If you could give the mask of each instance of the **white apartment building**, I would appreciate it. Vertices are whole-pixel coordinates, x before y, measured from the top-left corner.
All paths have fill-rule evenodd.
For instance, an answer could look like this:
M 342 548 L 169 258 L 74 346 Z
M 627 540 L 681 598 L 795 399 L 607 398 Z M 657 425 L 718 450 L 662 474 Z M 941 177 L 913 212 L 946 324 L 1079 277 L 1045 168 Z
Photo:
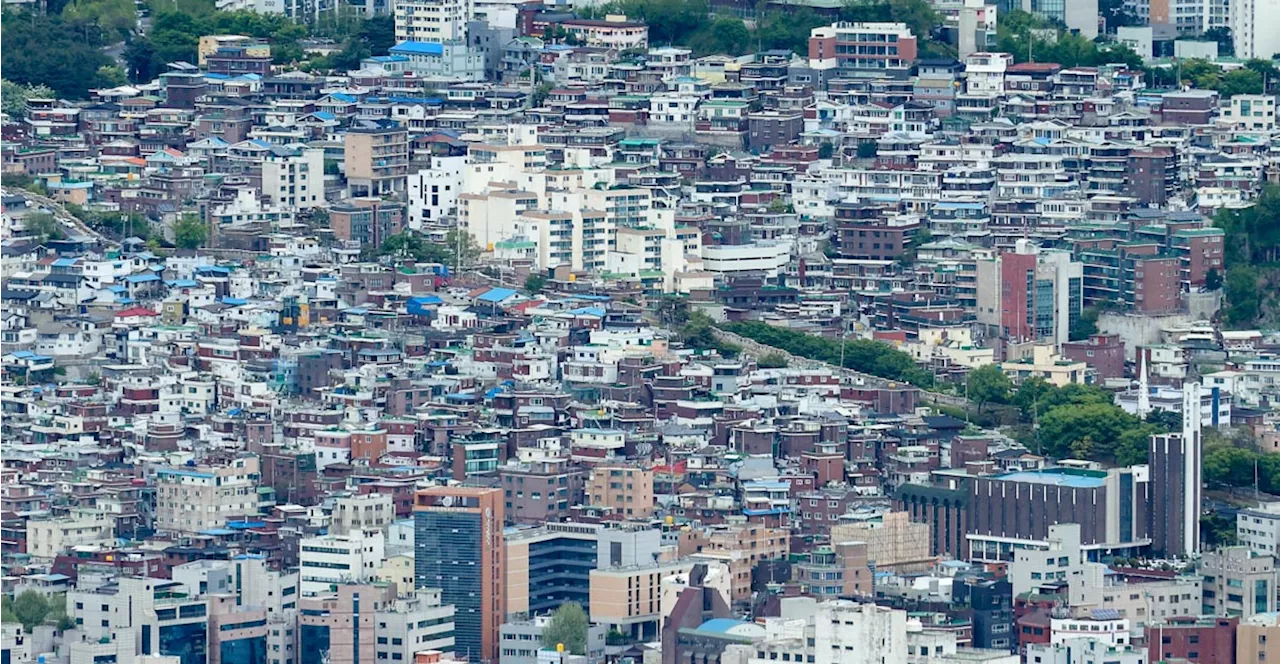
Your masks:
M 77 545 L 93 543 L 114 538 L 115 532 L 115 521 L 107 512 L 83 509 L 68 517 L 42 518 L 32 518 L 27 521 L 27 553 L 34 558 L 52 560 L 69 548 Z
M 1084 638 L 1096 639 L 1109 646 L 1123 647 L 1130 644 L 1130 625 L 1128 619 L 1064 618 L 1051 618 L 1051 643 L 1058 644 L 1075 639 Z
M 407 227 L 417 230 L 421 229 L 424 223 L 438 223 L 457 214 L 457 199 L 459 194 L 463 192 L 464 176 L 468 158 L 464 156 L 431 157 L 430 167 L 409 176 L 407 205 L 408 211 Z
M 1047 540 L 1048 549 L 1023 548 L 1014 550 L 1014 560 L 1009 564 L 1008 575 L 1015 596 L 1027 592 L 1037 591 L 1041 586 L 1067 583 L 1083 574 L 1085 560 L 1080 541 L 1080 524 L 1050 524 Z
M 1008 68 L 1014 64 L 1013 54 L 1004 53 L 978 52 L 969 55 L 965 60 L 965 81 L 967 94 L 983 96 L 999 96 L 1005 93 L 1005 76 Z
M 1276 95 L 1248 95 L 1242 94 L 1231 97 L 1223 106 L 1218 121 L 1226 124 L 1231 128 L 1238 131 L 1259 132 L 1270 132 L 1276 130 Z M 1280 20 L 1279 14 L 1276 20 Z
M 702 248 L 702 270 L 720 275 L 730 275 L 740 272 L 764 272 L 771 277 L 777 276 L 788 264 L 791 258 L 791 243 L 783 241 L 758 241 L 750 244 L 736 245 L 707 245 Z
M 441 43 L 446 42 L 466 42 L 466 23 L 474 18 L 474 3 L 470 0 L 396 0 L 394 5 L 395 35 L 397 42 L 409 41 Z
M 444 652 L 454 652 L 454 625 L 455 607 L 450 604 L 442 605 L 440 588 L 418 589 L 411 597 L 396 599 L 391 611 L 378 611 L 376 615 L 377 661 L 412 661 L 415 652 L 433 650 Z
M 661 288 L 665 293 L 675 289 L 675 275 L 688 269 L 687 257 L 700 255 L 702 249 L 701 234 L 696 228 L 675 226 L 674 215 L 670 210 L 653 210 L 654 226 L 646 228 L 619 228 L 614 231 L 615 240 L 606 265 L 608 271 L 640 278 L 646 288 Z
M 395 518 L 395 510 L 391 494 L 381 493 L 370 493 L 340 496 L 334 498 L 329 533 L 337 535 L 346 535 L 361 531 L 385 531 Z
M 385 539 L 380 531 L 359 531 L 346 535 L 325 535 L 305 538 L 300 541 L 300 557 L 301 591 L 303 596 L 314 596 L 328 593 L 337 585 L 344 583 L 365 583 L 375 581 L 385 560 Z
M 205 466 L 158 469 L 156 477 L 156 523 L 158 529 L 192 533 L 225 526 L 228 521 L 245 520 L 259 514 L 257 486 L 260 477 L 259 460 L 257 456 L 245 456 L 236 459 L 226 466 L 216 467 Z
M 236 606 L 255 607 L 265 610 L 269 616 L 284 615 L 295 608 L 299 594 L 299 572 L 271 570 L 264 556 L 246 554 L 227 560 L 203 559 L 172 567 L 172 580 L 183 585 L 188 595 L 225 594 L 235 595 Z
M 130 629 L 138 638 L 136 654 L 178 655 L 184 649 L 196 649 L 207 643 L 208 623 L 208 599 L 203 597 L 194 598 L 185 596 L 182 584 L 170 580 L 136 577 L 119 577 L 114 585 L 105 585 L 92 590 L 75 589 L 67 593 L 67 613 L 88 638 L 94 641 L 109 640 L 112 635 Z
M 1230 0 L 1228 25 L 1233 39 L 1235 57 L 1242 59 L 1256 58 L 1269 59 L 1276 53 L 1280 53 L 1280 10 L 1280 0 Z
M 298 149 L 278 146 L 268 151 L 262 164 L 262 193 L 270 202 L 272 206 L 287 206 L 305 210 L 325 205 L 324 180 L 324 150 L 317 148 Z
M 791 651 L 793 658 L 802 654 L 805 662 L 812 655 L 814 664 L 906 664 L 908 655 L 907 634 L 907 614 L 903 611 L 845 600 L 818 603 L 805 598 L 798 602 L 785 599 L 781 619 L 767 619 L 765 651 Z M 749 664 L 762 664 L 773 659 L 753 657 Z
M 1236 531 L 1238 544 L 1249 547 L 1249 550 L 1262 555 L 1280 555 L 1280 502 L 1263 503 L 1258 508 L 1242 510 L 1237 513 Z
M 1129 645 L 1112 645 L 1103 640 L 1086 637 L 1047 644 L 1027 644 L 1027 660 L 1041 664 L 1146 664 L 1147 660 L 1146 650 L 1142 648 L 1136 649 Z

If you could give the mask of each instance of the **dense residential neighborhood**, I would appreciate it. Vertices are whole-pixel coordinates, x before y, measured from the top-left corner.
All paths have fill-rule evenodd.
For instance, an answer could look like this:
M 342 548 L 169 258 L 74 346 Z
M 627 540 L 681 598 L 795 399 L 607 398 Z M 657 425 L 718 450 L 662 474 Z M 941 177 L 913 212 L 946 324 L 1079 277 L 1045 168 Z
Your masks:
M 37 664 L 1262 664 L 1280 659 L 1280 257 L 1280 8 L 1274 0 L 995 2 L 976 0 L 617 0 L 611 2 L 528 0 L 84 0 L 4 3 L 0 329 L 0 662 Z

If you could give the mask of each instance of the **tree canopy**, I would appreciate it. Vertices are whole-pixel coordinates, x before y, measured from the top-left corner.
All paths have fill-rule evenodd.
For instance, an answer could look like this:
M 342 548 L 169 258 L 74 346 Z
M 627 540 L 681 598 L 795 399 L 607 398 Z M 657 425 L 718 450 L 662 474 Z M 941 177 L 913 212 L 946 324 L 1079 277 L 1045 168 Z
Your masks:
M 555 649 L 558 644 L 563 644 L 566 652 L 575 655 L 586 655 L 589 624 L 588 616 L 582 606 L 575 602 L 566 602 L 556 609 L 542 633 L 542 644 L 544 648 Z
M 0 66 L 6 79 L 17 84 L 46 87 L 62 98 L 75 100 L 87 98 L 90 89 L 100 86 L 97 75 L 102 68 L 111 66 L 112 61 L 101 49 L 114 39 L 103 28 L 82 16 L 67 18 L 56 14 L 40 15 L 29 11 L 12 9 L 4 8 L 0 39 L 5 47 L 0 52 Z M 13 89 L 7 87 L 4 91 L 6 98 Z M 6 109 L 10 102 L 6 99 Z
M 844 367 L 888 379 L 904 381 L 921 387 L 932 387 L 934 375 L 917 367 L 911 356 L 884 343 L 865 339 L 851 339 L 841 340 L 818 336 L 754 321 L 745 321 L 726 324 L 722 326 L 725 330 L 786 351 L 794 355 L 839 365 L 843 356 Z
M 1251 327 L 1258 324 L 1263 314 L 1263 305 L 1269 290 L 1262 286 L 1274 275 L 1276 262 L 1280 261 L 1280 186 L 1268 185 L 1251 206 L 1235 209 L 1222 209 L 1215 215 L 1214 225 L 1224 231 L 1224 249 L 1225 275 L 1219 275 L 1224 292 L 1222 319 L 1229 327 Z
M 979 411 L 988 403 L 1006 403 L 1009 399 L 1013 386 L 1011 381 L 997 364 L 989 364 L 970 371 L 967 377 L 966 394 L 970 400 L 975 402 Z
M 453 229 L 447 233 L 444 242 L 435 242 L 417 232 L 405 231 L 388 237 L 372 253 L 367 253 L 366 258 L 377 256 L 387 256 L 403 260 L 425 263 L 439 263 L 454 269 L 471 264 L 479 257 L 481 250 L 470 233 L 464 230 Z
M 1014 10 L 1001 15 L 997 30 L 997 51 L 1011 53 L 1017 63 L 1026 62 L 1030 59 L 1036 62 L 1052 62 L 1064 67 L 1093 66 L 1120 63 L 1132 69 L 1141 69 L 1143 65 L 1142 57 L 1126 46 L 1118 44 L 1100 44 L 1065 30 L 1029 13 L 1019 10 Z M 1047 39 L 1043 37 L 1044 31 L 1053 31 L 1053 38 Z
M 208 241 L 209 229 L 207 224 L 194 215 L 183 215 L 174 223 L 174 242 L 177 247 L 183 249 L 196 249 L 202 247 Z
M 809 7 L 788 7 L 786 11 L 761 9 L 755 18 L 754 27 L 750 27 L 740 18 L 733 16 L 710 16 L 706 0 L 612 0 L 599 13 L 619 13 L 648 23 L 651 44 L 684 46 L 693 49 L 697 55 L 718 54 L 739 55 L 758 50 L 782 49 L 806 54 L 809 35 L 813 28 L 830 24 L 830 18 L 820 16 Z M 954 55 L 954 49 L 931 38 L 942 19 L 927 0 L 850 0 L 841 8 L 840 19 L 848 21 L 904 21 L 918 38 L 923 57 Z

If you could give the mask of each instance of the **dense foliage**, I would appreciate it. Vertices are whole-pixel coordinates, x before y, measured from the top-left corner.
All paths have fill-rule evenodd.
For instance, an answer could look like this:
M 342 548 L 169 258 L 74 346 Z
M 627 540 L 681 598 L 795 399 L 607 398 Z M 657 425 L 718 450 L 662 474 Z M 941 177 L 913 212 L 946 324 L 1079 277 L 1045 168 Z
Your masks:
M 1214 224 L 1225 232 L 1224 258 L 1227 269 L 1222 284 L 1224 290 L 1222 320 L 1227 326 L 1235 328 L 1249 328 L 1264 322 L 1264 309 L 1270 289 L 1263 286 L 1275 281 L 1276 266 L 1280 259 L 1280 186 L 1267 186 L 1252 206 L 1238 209 L 1221 209 L 1215 217 Z
M 89 90 L 104 85 L 98 77 L 100 71 L 111 66 L 113 62 L 101 49 L 112 42 L 112 36 L 101 27 L 83 18 L 67 18 L 57 15 L 42 15 L 5 8 L 3 15 L 0 38 L 4 47 L 0 51 L 0 67 L 6 80 L 16 84 L 46 87 L 63 99 L 86 99 Z M 9 94 L 19 89 L 6 85 L 4 104 L 7 110 L 18 101 L 8 99 Z
M 918 368 L 910 355 L 881 342 L 864 339 L 834 339 L 807 334 L 803 332 L 752 321 L 725 324 L 721 327 L 728 331 L 801 357 L 839 365 L 843 356 L 843 367 L 887 379 L 904 381 L 920 387 L 931 387 L 934 381 L 932 374 Z
M 168 62 L 183 61 L 196 62 L 199 36 L 209 34 L 239 34 L 266 40 L 271 44 L 273 60 L 276 64 L 289 64 L 317 70 L 345 70 L 357 68 L 361 59 L 374 54 L 384 54 L 394 43 L 394 25 L 392 17 L 376 17 L 365 20 L 343 15 L 312 25 L 302 25 L 282 16 L 242 11 L 230 12 L 214 11 L 207 5 L 192 2 L 193 8 L 188 11 L 165 9 L 162 4 L 153 15 L 153 25 L 147 35 L 132 41 L 125 53 L 132 78 L 139 81 L 149 80 L 164 72 Z M 308 56 L 299 41 L 311 37 L 326 37 L 338 41 L 343 47 L 337 52 L 327 56 Z
M 1014 10 L 1001 15 L 997 27 L 997 46 L 995 50 L 1012 54 L 1016 62 L 1028 61 L 1057 63 L 1064 67 L 1093 66 L 1121 63 L 1132 69 L 1141 69 L 1143 64 L 1141 56 L 1126 46 L 1115 44 L 1101 44 L 1065 30 L 1029 13 L 1019 10 Z M 1054 38 L 1046 38 L 1044 31 L 1053 31 Z
M 644 20 L 650 27 L 650 44 L 687 46 L 698 55 L 717 54 L 739 55 L 760 50 L 782 49 L 806 54 L 809 35 L 813 28 L 830 24 L 831 18 L 820 16 L 809 7 L 791 7 L 786 11 L 764 10 L 762 5 L 753 27 L 749 27 L 742 19 L 734 16 L 710 16 L 706 0 L 612 0 L 599 13 L 625 14 L 630 18 Z M 841 9 L 839 19 L 849 21 L 903 21 L 919 36 L 923 57 L 955 55 L 950 47 L 929 38 L 942 22 L 940 16 L 926 0 L 850 0 Z
M 982 393 L 989 403 L 1002 403 L 1017 407 L 1024 426 L 1020 427 L 1019 439 L 1033 451 L 1056 458 L 1077 458 L 1121 465 L 1146 463 L 1149 436 L 1167 432 L 1178 426 L 1178 418 L 1162 411 L 1154 411 L 1144 420 L 1129 414 L 1115 404 L 1112 393 L 1100 387 L 1074 384 L 1058 387 L 1038 378 L 1025 381 L 1015 389 L 1002 390 L 1000 384 L 992 377 L 984 377 L 983 381 L 997 385 Z
M 422 234 L 406 231 L 388 237 L 377 247 L 366 248 L 364 258 L 389 257 L 399 260 L 423 263 L 437 263 L 446 265 L 455 270 L 461 265 L 465 266 L 475 261 L 482 251 L 468 231 L 454 229 L 447 232 L 444 242 L 435 242 Z
M 715 337 L 712 319 L 700 311 L 694 311 L 687 314 L 687 321 L 680 329 L 678 337 L 680 341 L 690 348 L 697 350 L 713 350 L 725 357 L 732 358 L 737 356 L 741 351 L 741 346 L 721 341 Z
M 589 619 L 584 609 L 576 602 L 566 602 L 558 607 L 543 631 L 541 641 L 543 648 L 555 650 L 559 645 L 563 645 L 565 652 L 572 655 L 586 655 L 587 638 L 589 625 Z

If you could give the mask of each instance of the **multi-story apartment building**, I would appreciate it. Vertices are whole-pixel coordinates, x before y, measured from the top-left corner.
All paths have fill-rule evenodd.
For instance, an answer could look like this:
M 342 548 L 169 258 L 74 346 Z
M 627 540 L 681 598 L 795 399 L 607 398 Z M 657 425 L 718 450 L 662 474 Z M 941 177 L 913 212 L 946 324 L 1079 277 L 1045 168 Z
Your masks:
M 350 583 L 366 583 L 375 580 L 385 560 L 385 539 L 380 531 L 355 530 L 342 535 L 334 534 L 304 538 L 299 541 L 301 594 L 308 597 L 329 594 L 340 585 Z
M 156 477 L 156 527 L 162 530 L 192 533 L 225 526 L 229 521 L 243 521 L 259 514 L 259 495 L 257 490 L 260 477 L 259 460 L 257 456 L 242 456 L 223 466 L 204 466 L 158 469 Z
M 809 67 L 818 70 L 834 70 L 845 76 L 866 76 L 874 72 L 879 75 L 906 76 L 912 61 L 917 57 L 917 38 L 904 23 L 840 23 L 814 28 L 809 36 Z
M 345 172 L 350 192 L 353 197 L 371 196 L 380 197 L 386 194 L 403 193 L 407 188 L 409 156 L 407 129 L 390 122 L 379 121 L 363 123 L 350 128 L 344 135 L 344 150 Z

